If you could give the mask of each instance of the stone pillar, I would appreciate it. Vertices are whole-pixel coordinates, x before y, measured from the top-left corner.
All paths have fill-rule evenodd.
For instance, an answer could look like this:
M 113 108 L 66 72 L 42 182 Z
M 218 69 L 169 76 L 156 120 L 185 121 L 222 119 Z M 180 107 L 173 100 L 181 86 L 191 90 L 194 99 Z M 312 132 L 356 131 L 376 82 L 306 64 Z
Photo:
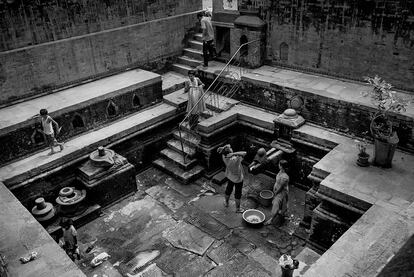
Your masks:
M 301 116 L 297 114 L 297 112 L 293 109 L 288 109 L 284 110 L 283 114 L 281 114 L 274 119 L 275 129 L 275 134 L 278 139 L 281 139 L 289 141 L 291 139 L 292 133 L 293 130 L 298 128 L 304 124 L 305 123 L 305 119 Z
M 263 63 L 265 59 L 266 39 L 266 23 L 258 17 L 256 12 L 246 11 L 240 11 L 240 15 L 234 22 L 234 29 L 231 29 L 230 37 L 231 55 L 233 55 L 241 45 L 246 42 L 255 41 L 255 42 L 249 44 L 242 48 L 236 56 L 236 60 L 242 63 L 242 65 L 253 68 L 260 67 Z

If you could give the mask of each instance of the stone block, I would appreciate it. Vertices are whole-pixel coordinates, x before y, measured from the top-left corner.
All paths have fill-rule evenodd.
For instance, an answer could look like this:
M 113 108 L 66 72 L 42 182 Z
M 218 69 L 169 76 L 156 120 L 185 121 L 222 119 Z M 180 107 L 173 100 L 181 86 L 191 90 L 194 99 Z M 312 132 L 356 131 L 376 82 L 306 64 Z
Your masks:
M 92 201 L 104 207 L 125 196 L 136 191 L 137 187 L 135 177 L 135 170 L 134 166 L 127 162 L 125 158 L 116 154 L 117 156 L 116 160 L 119 161 L 119 165 L 115 164 L 112 168 L 108 169 L 98 168 L 92 165 L 90 159 L 79 168 L 79 173 L 78 178 L 82 184 L 86 187 L 88 198 Z

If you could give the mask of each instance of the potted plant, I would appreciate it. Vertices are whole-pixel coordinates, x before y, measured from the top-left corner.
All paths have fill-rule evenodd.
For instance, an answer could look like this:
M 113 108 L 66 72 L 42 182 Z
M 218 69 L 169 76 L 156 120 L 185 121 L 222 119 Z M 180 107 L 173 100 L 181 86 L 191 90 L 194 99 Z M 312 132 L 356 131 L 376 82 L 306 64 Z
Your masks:
M 369 159 L 370 155 L 366 152 L 367 144 L 367 143 L 366 139 L 361 140 L 363 141 L 356 140 L 357 144 L 357 147 L 359 151 L 358 155 L 357 164 L 362 167 L 366 167 L 369 166 Z
M 377 110 L 371 117 L 370 130 L 374 140 L 374 155 L 373 164 L 384 167 L 391 167 L 392 159 L 397 145 L 399 141 L 396 131 L 393 128 L 393 124 L 390 118 L 390 113 L 398 113 L 405 112 L 409 101 L 400 97 L 392 88 L 392 85 L 376 75 L 375 77 L 367 77 L 363 78 L 372 86 L 372 91 L 364 92 L 364 96 L 369 96 L 371 99 Z

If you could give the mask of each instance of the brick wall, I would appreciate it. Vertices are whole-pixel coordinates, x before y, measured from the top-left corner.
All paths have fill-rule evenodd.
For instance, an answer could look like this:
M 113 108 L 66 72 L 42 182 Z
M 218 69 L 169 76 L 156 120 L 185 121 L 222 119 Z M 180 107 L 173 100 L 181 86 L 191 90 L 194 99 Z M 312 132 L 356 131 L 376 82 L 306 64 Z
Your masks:
M 69 0 L 65 1 L 45 0 L 40 1 L 24 0 L 0 1 L 0 51 L 13 49 L 72 37 L 138 23 L 199 10 L 201 9 L 202 4 L 200 0 L 91 0 L 86 1 L 82 0 Z
M 85 79 L 96 77 L 121 68 L 139 66 L 154 60 L 161 59 L 181 53 L 185 33 L 195 25 L 196 19 L 195 13 L 191 13 L 114 29 L 91 34 L 9 51 L 0 52 L 0 105 L 8 102 L 48 91 L 58 87 Z

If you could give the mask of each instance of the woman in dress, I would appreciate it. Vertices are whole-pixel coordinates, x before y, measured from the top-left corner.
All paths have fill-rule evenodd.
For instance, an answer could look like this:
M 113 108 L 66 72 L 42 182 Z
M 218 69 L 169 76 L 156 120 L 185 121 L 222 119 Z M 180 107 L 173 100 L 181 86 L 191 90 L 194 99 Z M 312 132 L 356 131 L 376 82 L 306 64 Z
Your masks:
M 184 92 L 188 94 L 187 113 L 189 113 L 189 124 L 191 129 L 194 129 L 198 122 L 199 116 L 202 112 L 206 110 L 205 102 L 202 96 L 203 94 L 203 89 L 204 85 L 199 78 L 195 77 L 195 71 L 191 70 L 188 73 L 189 80 L 185 82 L 185 87 Z
M 276 177 L 276 181 L 273 190 L 274 194 L 274 198 L 272 202 L 272 206 L 271 217 L 270 219 L 266 221 L 265 225 L 270 225 L 278 216 L 278 223 L 283 220 L 287 212 L 288 199 L 289 187 L 288 188 L 289 181 L 289 177 L 286 172 L 287 164 L 288 164 L 286 160 L 281 160 L 279 163 L 279 172 Z

